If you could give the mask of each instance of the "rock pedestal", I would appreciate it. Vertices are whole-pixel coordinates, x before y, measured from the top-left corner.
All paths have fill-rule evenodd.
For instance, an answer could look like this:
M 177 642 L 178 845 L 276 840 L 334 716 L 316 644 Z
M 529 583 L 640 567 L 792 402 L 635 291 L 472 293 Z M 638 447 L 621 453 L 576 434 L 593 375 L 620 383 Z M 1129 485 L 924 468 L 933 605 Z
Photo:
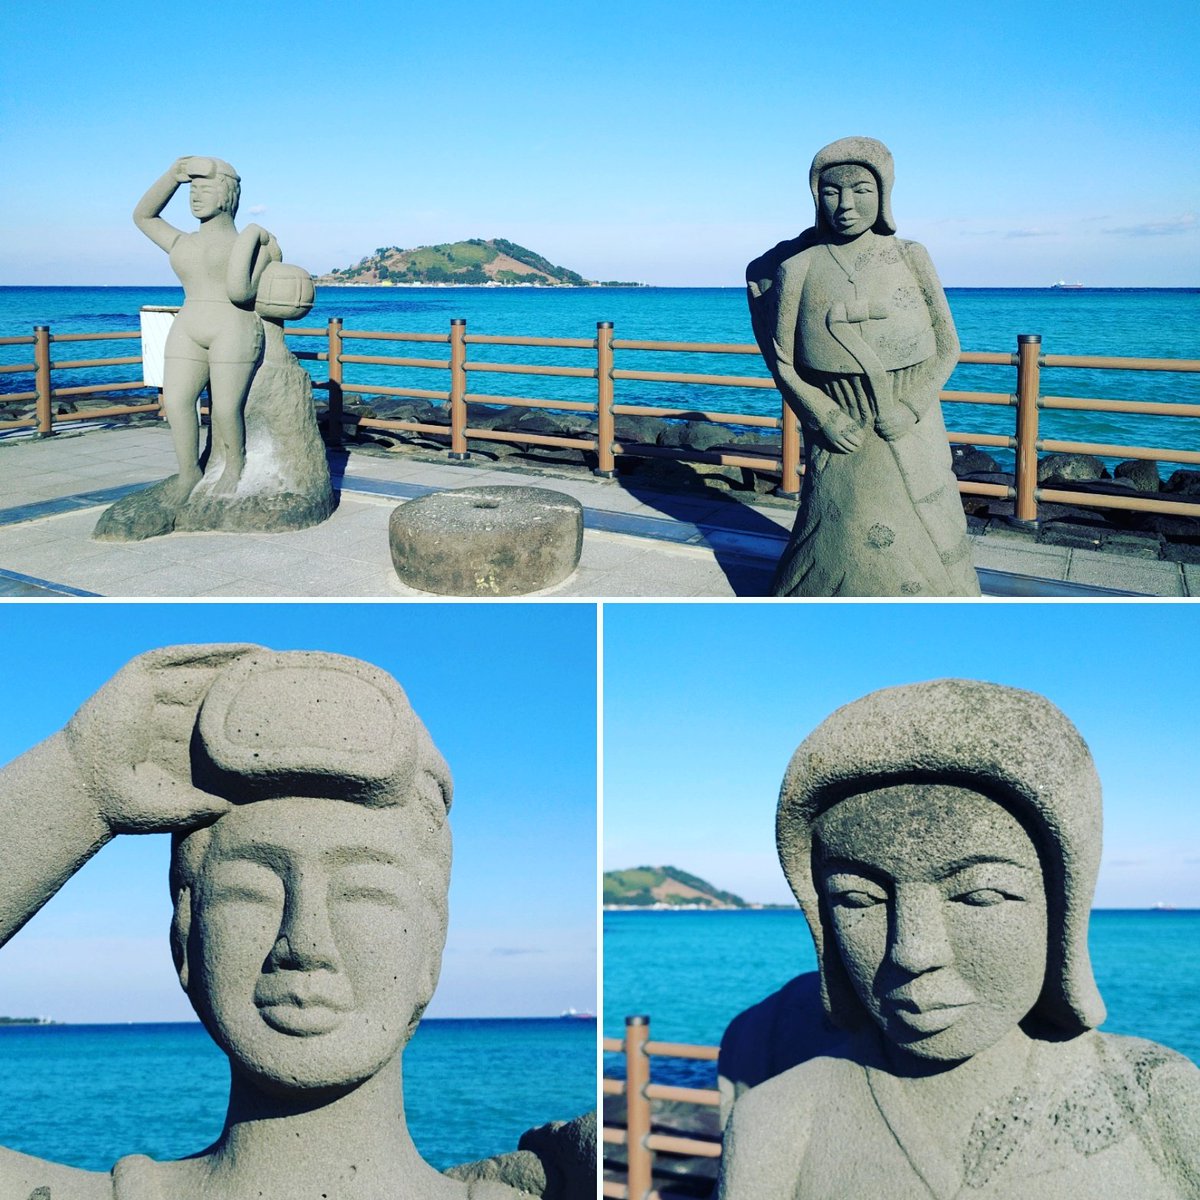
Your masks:
M 265 352 L 250 389 L 245 408 L 246 460 L 235 491 L 223 495 L 216 490 L 224 465 L 220 443 L 211 438 L 204 474 L 183 505 L 175 509 L 168 501 L 171 479 L 119 500 L 102 514 L 92 537 L 101 541 L 135 541 L 175 531 L 275 532 L 299 529 L 320 523 L 332 515 L 334 500 L 323 443 L 316 422 L 309 376 L 284 344 L 281 324 L 264 319 Z
M 409 502 L 394 510 L 389 525 L 391 556 L 398 576 L 407 586 L 443 595 L 474 596 L 509 596 L 526 594 L 563 582 L 577 567 L 582 547 L 583 511 L 578 501 L 567 495 L 547 489 L 512 486 L 495 486 L 442 491 Z

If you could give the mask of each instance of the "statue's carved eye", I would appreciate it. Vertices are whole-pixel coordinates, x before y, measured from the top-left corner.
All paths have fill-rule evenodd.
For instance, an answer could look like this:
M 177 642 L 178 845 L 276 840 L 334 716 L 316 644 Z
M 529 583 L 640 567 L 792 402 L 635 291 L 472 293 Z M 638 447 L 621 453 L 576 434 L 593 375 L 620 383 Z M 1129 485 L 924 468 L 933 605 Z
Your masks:
M 987 907 L 999 904 L 1007 900 L 1019 899 L 1021 898 L 993 888 L 980 888 L 959 895 L 952 898 L 957 902 L 973 906 Z
M 850 890 L 837 893 L 831 898 L 836 906 L 854 909 L 861 909 L 871 907 L 885 902 L 885 897 L 858 890 Z

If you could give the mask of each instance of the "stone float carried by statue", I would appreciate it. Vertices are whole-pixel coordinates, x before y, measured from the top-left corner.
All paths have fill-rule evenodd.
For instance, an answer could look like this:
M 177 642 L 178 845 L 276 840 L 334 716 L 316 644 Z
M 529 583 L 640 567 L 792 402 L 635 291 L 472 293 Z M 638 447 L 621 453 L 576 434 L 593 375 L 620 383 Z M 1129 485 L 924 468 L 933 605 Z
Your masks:
M 1074 1200 L 1183 1200 L 1200 1195 L 1200 1071 L 1186 1058 L 1152 1042 L 1096 1032 L 1106 1013 L 1089 965 L 1087 929 L 1101 849 L 1101 790 L 1089 749 L 1065 715 L 1039 695 L 986 683 L 944 680 L 878 691 L 835 712 L 798 747 L 785 774 L 776 817 L 780 861 L 816 942 L 820 992 L 807 1029 L 792 1029 L 779 1017 L 803 1013 L 802 978 L 737 1019 L 722 1044 L 723 1088 L 774 1059 L 797 1063 L 739 1095 L 725 1131 L 721 1200 L 854 1200 L 882 1196 L 905 1200 Z
M 274 652 L 247 644 L 168 647 L 137 657 L 88 701 L 63 729 L 0 771 L 0 943 L 16 932 L 91 855 L 122 833 L 171 832 L 172 952 L 182 987 L 207 1030 L 231 1061 L 230 1097 L 224 1129 L 212 1147 L 181 1161 L 159 1162 L 137 1155 L 119 1160 L 110 1174 L 80 1170 L 0 1148 L 0 1195 L 6 1200 L 293 1200 L 300 1195 L 342 1200 L 513 1200 L 529 1194 L 500 1182 L 509 1157 L 519 1179 L 537 1178 L 535 1157 L 574 1152 L 575 1186 L 560 1173 L 554 1200 L 580 1200 L 594 1193 L 594 1125 L 587 1163 L 587 1126 L 577 1121 L 559 1131 L 567 1146 L 546 1150 L 557 1131 L 544 1126 L 531 1149 L 482 1163 L 486 1179 L 449 1178 L 423 1162 L 409 1135 L 402 1101 L 401 1057 L 436 987 L 447 928 L 451 784 L 448 768 L 396 680 L 365 662 L 321 652 Z
M 810 168 L 810 185 L 816 207 L 815 226 L 756 259 L 747 268 L 748 295 L 755 338 L 781 393 L 804 429 L 805 468 L 797 522 L 776 574 L 772 594 L 783 596 L 975 596 L 979 591 L 938 397 L 957 360 L 959 344 L 947 302 L 926 250 L 918 243 L 897 238 L 891 207 L 892 156 L 883 144 L 871 138 L 849 136 L 819 150 Z
M 208 157 L 186 156 L 177 160 L 149 189 L 133 213 L 136 226 L 166 253 L 184 288 L 184 304 L 174 319 L 165 347 L 163 402 L 179 467 L 178 475 L 119 501 L 103 514 L 93 536 L 103 540 L 138 540 L 177 530 L 277 531 L 302 528 L 324 521 L 333 512 L 333 496 L 323 445 L 316 423 L 309 377 L 284 344 L 283 321 L 306 315 L 315 297 L 309 273 L 284 263 L 276 239 L 257 224 L 238 232 L 234 224 L 240 193 L 240 177 L 226 161 Z M 181 185 L 189 183 L 191 212 L 200 222 L 200 229 L 188 234 L 171 225 L 160 215 Z M 197 403 L 206 386 L 210 397 L 210 439 L 202 454 Z

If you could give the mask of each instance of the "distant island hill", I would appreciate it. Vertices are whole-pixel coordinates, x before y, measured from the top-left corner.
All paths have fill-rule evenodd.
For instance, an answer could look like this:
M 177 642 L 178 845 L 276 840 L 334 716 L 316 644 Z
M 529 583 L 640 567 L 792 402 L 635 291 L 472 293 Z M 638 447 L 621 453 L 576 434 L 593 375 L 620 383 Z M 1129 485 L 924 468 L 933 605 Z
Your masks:
M 37 1026 L 54 1025 L 59 1023 L 48 1018 L 42 1017 L 13 1017 L 0 1015 L 0 1026 L 11 1026 L 15 1025 L 26 1026 Z
M 315 284 L 327 286 L 353 286 L 642 287 L 642 283 L 615 280 L 601 281 L 588 280 L 575 271 L 555 265 L 540 254 L 502 238 L 474 239 L 404 250 L 396 246 L 379 248 L 355 264 L 315 277 Z
M 635 868 L 605 872 L 603 879 L 603 904 L 606 909 L 701 910 L 757 909 L 795 906 L 768 905 L 749 903 L 736 894 L 719 889 L 697 876 L 672 866 L 643 866 Z

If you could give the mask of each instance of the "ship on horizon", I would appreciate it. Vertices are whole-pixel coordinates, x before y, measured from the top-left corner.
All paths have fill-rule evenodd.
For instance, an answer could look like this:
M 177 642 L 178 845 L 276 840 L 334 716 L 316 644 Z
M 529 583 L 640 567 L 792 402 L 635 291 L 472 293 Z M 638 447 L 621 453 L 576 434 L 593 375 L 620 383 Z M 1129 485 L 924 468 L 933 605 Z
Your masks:
M 1085 286 L 1080 282 L 1069 282 L 1060 279 L 1049 286 L 1054 290 L 1084 290 Z

